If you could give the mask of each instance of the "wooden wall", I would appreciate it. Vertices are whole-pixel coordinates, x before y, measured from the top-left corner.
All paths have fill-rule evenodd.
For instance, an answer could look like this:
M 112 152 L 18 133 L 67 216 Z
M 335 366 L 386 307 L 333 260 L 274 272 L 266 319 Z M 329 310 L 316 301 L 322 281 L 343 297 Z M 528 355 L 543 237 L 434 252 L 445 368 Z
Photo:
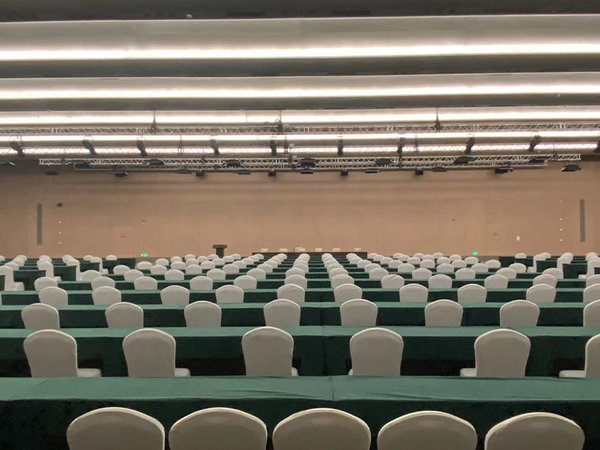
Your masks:
M 208 254 L 213 243 L 228 243 L 230 251 L 245 254 L 265 247 L 271 249 L 302 247 L 309 249 L 340 247 L 345 250 L 356 247 L 388 254 L 395 252 L 438 251 L 468 254 L 475 250 L 484 255 L 573 251 L 577 253 L 598 249 L 600 164 L 584 163 L 579 173 L 561 173 L 558 165 L 545 169 L 520 171 L 498 176 L 491 171 L 460 171 L 416 176 L 411 172 L 370 174 L 354 173 L 345 178 L 336 173 L 308 175 L 280 174 L 274 179 L 265 175 L 207 174 L 203 179 L 190 175 L 140 173 L 119 180 L 109 173 L 87 173 L 67 171 L 56 176 L 48 176 L 33 168 L 2 169 L 0 173 L 0 231 L 2 235 L 0 254 L 11 256 L 22 252 L 33 257 L 43 253 L 59 256 L 65 253 L 134 256 L 147 253 L 151 256 L 191 253 Z M 586 241 L 580 242 L 580 199 L 586 200 Z M 43 244 L 37 245 L 37 203 L 43 204 Z

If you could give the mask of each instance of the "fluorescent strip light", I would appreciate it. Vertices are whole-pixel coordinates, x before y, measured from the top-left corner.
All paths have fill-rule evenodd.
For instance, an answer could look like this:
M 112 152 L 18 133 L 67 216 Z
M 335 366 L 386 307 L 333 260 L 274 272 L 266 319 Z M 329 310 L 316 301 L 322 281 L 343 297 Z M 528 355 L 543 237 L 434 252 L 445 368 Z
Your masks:
M 271 149 L 263 147 L 219 147 L 219 153 L 223 155 L 234 154 L 271 154 Z
M 540 143 L 535 146 L 535 150 L 595 150 L 598 145 L 597 141 L 596 143 Z
M 166 60 L 179 59 L 190 60 L 327 58 L 422 57 L 480 55 L 507 55 L 600 54 L 600 43 L 596 32 L 600 21 L 597 15 L 499 15 L 492 16 L 332 18 L 236 20 L 142 21 L 87 21 L 32 23 L 7 23 L 0 26 L 0 61 L 139 60 Z
M 343 150 L 344 154 L 352 154 L 375 153 L 389 153 L 393 152 L 393 153 L 397 152 L 397 146 L 384 146 L 362 147 L 344 146 Z
M 152 125 L 156 119 L 157 126 L 176 124 L 189 125 L 227 124 L 234 125 L 260 125 L 281 123 L 294 124 L 375 123 L 412 123 L 435 122 L 437 116 L 441 122 L 504 122 L 545 121 L 600 120 L 600 108 L 592 106 L 558 107 L 490 107 L 468 108 L 442 108 L 438 110 L 431 108 L 339 110 L 227 111 L 109 111 L 39 112 L 0 112 L 0 126 L 38 126 L 57 125 L 63 127 L 79 125 L 99 126 L 104 125 Z
M 103 155 L 124 154 L 130 154 L 139 155 L 140 151 L 136 148 L 96 148 L 96 153 L 99 155 Z
M 337 147 L 291 147 L 288 152 L 291 154 L 337 154 Z
M 29 147 L 22 150 L 25 155 L 89 155 L 90 153 L 87 149 L 71 148 L 33 148 Z
M 475 144 L 472 149 L 473 152 L 480 151 L 525 151 L 529 150 L 530 144 L 529 143 L 525 144 Z
M 383 98 L 450 97 L 544 95 L 581 95 L 600 94 L 600 72 L 549 72 L 545 73 L 475 74 L 449 74 L 401 75 L 280 77 L 188 77 L 60 78 L 0 78 L 0 100 L 14 100 L 22 102 L 29 100 L 152 100 L 168 99 L 199 100 L 233 100 L 342 99 Z

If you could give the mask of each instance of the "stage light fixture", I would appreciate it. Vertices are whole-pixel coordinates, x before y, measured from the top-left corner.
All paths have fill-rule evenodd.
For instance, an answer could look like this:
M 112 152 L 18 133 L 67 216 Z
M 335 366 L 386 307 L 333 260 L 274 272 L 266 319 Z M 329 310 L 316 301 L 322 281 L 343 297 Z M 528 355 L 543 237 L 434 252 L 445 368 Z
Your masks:
M 570 173 L 580 171 L 582 170 L 580 166 L 576 164 L 568 164 L 561 169 L 561 173 L 562 172 Z
M 272 169 L 268 171 L 268 177 L 276 177 L 277 173 L 274 169 Z
M 82 143 L 83 147 L 89 151 L 91 155 L 97 155 L 95 148 L 91 141 L 86 139 L 87 140 L 83 140 Z
M 454 162 L 455 165 L 465 165 L 475 160 L 475 158 L 471 156 L 465 156 L 460 156 L 455 159 Z
M 392 164 L 392 160 L 388 158 L 380 158 L 375 160 L 375 165 L 379 167 L 383 167 L 388 166 Z
M 415 175 L 418 176 L 423 176 L 424 174 L 424 170 L 420 169 L 416 169 L 418 170 L 415 170 Z
M 198 170 L 200 171 L 196 171 L 195 174 L 196 177 L 201 178 L 205 176 L 205 172 L 202 170 Z
M 343 177 L 347 177 L 349 174 L 349 172 L 345 170 L 344 170 L 340 172 L 340 175 Z
M 494 169 L 495 174 L 499 174 L 498 175 L 502 174 L 506 174 L 512 172 L 513 169 L 509 167 L 498 167 Z
M 535 135 L 530 142 L 528 151 L 531 152 L 533 152 L 534 151 L 536 146 L 539 144 L 541 139 L 539 135 Z
M 475 141 L 474 137 L 470 137 L 467 141 L 465 150 L 465 154 L 469 155 L 470 154 L 471 154 L 473 146 L 475 145 Z
M 15 141 L 11 141 L 10 143 L 10 147 L 15 151 L 16 151 L 19 157 L 24 157 L 23 146 L 20 142 Z
M 442 173 L 443 172 L 447 172 L 447 169 L 444 167 L 440 166 L 436 166 L 432 168 L 432 172 Z
M 114 173 L 114 176 L 118 178 L 124 178 L 128 176 L 128 173 L 126 172 L 118 172 Z
M 251 173 L 250 171 L 246 169 L 241 169 L 243 170 L 238 170 L 237 173 L 239 175 L 250 175 Z
M 213 150 L 216 157 L 217 156 L 221 153 L 219 153 L 219 149 L 217 141 L 214 139 L 210 139 L 210 146 Z
M 146 157 L 147 155 L 147 153 L 145 145 L 143 140 L 139 139 L 138 139 L 136 144 L 138 149 L 139 150 L 142 157 Z

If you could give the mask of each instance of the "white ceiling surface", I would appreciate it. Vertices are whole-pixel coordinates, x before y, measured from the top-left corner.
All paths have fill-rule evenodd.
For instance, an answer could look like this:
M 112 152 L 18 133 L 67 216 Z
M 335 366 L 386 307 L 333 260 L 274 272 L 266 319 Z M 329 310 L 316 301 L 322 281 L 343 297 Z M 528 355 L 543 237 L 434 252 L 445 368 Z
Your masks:
M 343 58 L 356 57 L 378 58 L 399 57 L 426 57 L 464 55 L 545 55 L 585 54 L 592 55 L 600 53 L 600 15 L 524 15 L 520 16 L 465 16 L 289 19 L 157 21 L 36 22 L 0 24 L 0 61 L 99 60 L 246 59 Z
M 587 122 L 600 120 L 600 72 L 593 69 L 570 72 L 569 57 L 584 57 L 593 63 L 600 55 L 600 15 L 525 15 L 517 16 L 464 16 L 357 18 L 53 22 L 0 23 L 0 67 L 23 68 L 29 76 L 20 78 L 0 78 L 0 136 L 5 144 L 16 140 L 25 143 L 32 137 L 17 129 L 48 126 L 59 127 L 110 125 L 140 127 L 170 125 L 243 125 L 310 124 L 314 125 L 428 123 L 483 123 Z M 397 72 L 351 75 L 253 76 L 252 69 L 264 61 L 354 60 L 399 63 Z M 440 134 L 430 139 L 425 135 L 408 135 L 393 131 L 386 143 L 404 139 L 455 143 L 476 136 L 488 142 L 518 140 L 521 145 L 536 136 L 546 139 L 545 143 L 587 140 L 589 149 L 600 138 L 597 128 L 578 130 L 584 134 L 564 136 L 532 131 L 494 137 L 463 131 L 460 137 Z M 89 62 L 92 66 L 110 62 L 117 67 L 136 65 L 136 61 L 150 62 L 148 76 L 46 77 L 43 69 L 47 63 Z M 151 64 L 182 60 L 218 64 L 241 63 L 238 76 L 153 76 Z M 541 57 L 555 61 L 554 71 L 477 73 L 469 64 L 502 57 Z M 238 137 L 229 141 L 254 145 L 269 140 L 329 142 L 342 138 L 353 141 L 351 134 L 334 131 L 321 139 L 303 139 L 300 134 Z M 402 60 L 441 60 L 436 73 L 403 73 Z M 40 144 L 63 145 L 93 137 L 73 131 L 71 138 L 36 140 Z M 462 57 L 462 70 L 444 70 L 444 61 Z M 205 144 L 215 137 L 210 135 L 195 139 L 177 135 L 177 140 Z M 113 145 L 139 140 L 140 133 L 121 139 L 108 139 Z M 358 144 L 370 137 L 353 137 Z M 101 134 L 96 141 L 105 142 Z

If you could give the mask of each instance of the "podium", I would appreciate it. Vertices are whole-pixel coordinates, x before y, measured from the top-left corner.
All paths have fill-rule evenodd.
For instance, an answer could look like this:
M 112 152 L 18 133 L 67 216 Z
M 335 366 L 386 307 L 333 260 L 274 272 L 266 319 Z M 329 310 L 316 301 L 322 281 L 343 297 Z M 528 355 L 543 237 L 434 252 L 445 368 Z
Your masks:
M 224 252 L 227 247 L 227 245 L 223 244 L 215 244 L 214 243 L 213 248 L 218 256 L 218 257 L 223 258 L 224 256 Z

